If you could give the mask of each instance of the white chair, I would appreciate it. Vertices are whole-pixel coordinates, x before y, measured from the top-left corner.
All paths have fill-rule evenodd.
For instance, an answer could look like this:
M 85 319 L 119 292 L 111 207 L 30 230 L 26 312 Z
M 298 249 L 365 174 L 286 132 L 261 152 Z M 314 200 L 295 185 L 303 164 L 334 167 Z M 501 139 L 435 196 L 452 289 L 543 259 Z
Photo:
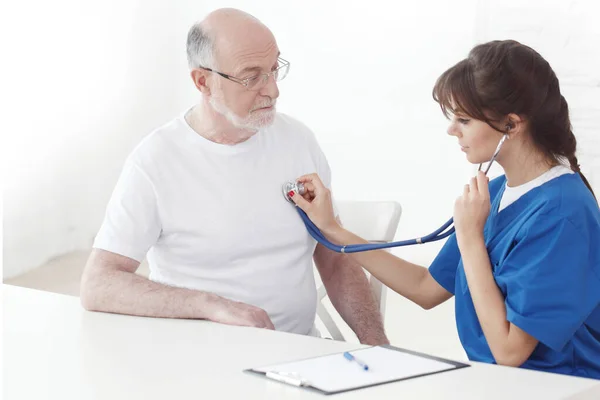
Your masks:
M 345 228 L 372 243 L 389 243 L 394 239 L 402 211 L 399 203 L 391 201 L 381 202 L 374 202 L 346 201 L 336 203 L 340 218 Z M 344 336 L 323 303 L 327 295 L 325 287 L 321 285 L 318 289 L 318 303 L 317 314 L 333 340 L 345 341 Z M 375 277 L 369 275 L 369 283 L 378 305 L 383 318 L 385 314 L 386 298 L 386 287 Z

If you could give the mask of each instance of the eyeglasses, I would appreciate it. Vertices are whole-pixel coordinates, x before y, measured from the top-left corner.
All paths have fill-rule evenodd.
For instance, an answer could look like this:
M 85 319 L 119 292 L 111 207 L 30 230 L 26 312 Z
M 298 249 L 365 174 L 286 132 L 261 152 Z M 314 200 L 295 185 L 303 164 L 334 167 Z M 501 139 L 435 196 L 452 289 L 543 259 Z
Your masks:
M 204 67 L 198 67 L 200 68 L 217 74 L 227 79 L 237 83 L 243 86 L 248 90 L 259 90 L 266 86 L 270 76 L 272 75 L 275 81 L 281 81 L 286 77 L 289 71 L 290 63 L 282 58 L 278 56 L 278 67 L 274 70 L 268 73 L 257 74 L 257 75 L 243 79 L 238 78 Z

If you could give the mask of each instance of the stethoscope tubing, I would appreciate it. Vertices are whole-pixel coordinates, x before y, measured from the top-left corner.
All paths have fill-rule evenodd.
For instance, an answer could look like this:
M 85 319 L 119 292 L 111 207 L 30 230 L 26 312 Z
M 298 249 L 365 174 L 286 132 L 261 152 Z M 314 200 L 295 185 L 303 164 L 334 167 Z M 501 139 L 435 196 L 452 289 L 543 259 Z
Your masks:
M 453 234 L 455 231 L 453 224 L 453 218 L 451 218 L 438 229 L 425 236 L 418 238 L 387 243 L 352 244 L 348 245 L 338 245 L 333 243 L 328 240 L 300 207 L 296 206 L 296 210 L 302 219 L 310 235 L 319 243 L 330 250 L 339 253 L 354 253 L 406 246 L 429 243 L 442 240 Z M 508 135 L 504 134 L 497 147 L 493 156 L 484 172 L 486 176 L 492 164 L 498 155 L 501 148 Z M 481 170 L 483 164 L 480 164 L 478 170 Z

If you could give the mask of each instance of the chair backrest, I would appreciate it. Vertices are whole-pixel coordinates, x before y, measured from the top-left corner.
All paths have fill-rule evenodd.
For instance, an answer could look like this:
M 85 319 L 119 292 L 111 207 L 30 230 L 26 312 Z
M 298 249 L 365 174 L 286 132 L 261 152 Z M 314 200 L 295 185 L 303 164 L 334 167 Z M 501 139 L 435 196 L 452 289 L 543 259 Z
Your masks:
M 392 201 L 369 202 L 365 201 L 345 201 L 336 204 L 343 225 L 346 229 L 371 242 L 389 242 L 393 241 L 401 215 L 401 207 L 399 203 Z
M 401 205 L 393 201 L 380 201 L 376 202 L 366 201 L 344 201 L 335 203 L 343 226 L 348 230 L 370 242 L 377 243 L 387 243 L 393 241 L 401 215 Z M 318 288 L 319 300 L 317 314 L 334 340 L 344 340 L 344 337 L 328 310 L 324 307 L 323 300 L 326 296 L 326 289 L 322 286 Z M 385 315 L 386 287 L 373 276 L 369 276 L 369 282 L 383 319 Z

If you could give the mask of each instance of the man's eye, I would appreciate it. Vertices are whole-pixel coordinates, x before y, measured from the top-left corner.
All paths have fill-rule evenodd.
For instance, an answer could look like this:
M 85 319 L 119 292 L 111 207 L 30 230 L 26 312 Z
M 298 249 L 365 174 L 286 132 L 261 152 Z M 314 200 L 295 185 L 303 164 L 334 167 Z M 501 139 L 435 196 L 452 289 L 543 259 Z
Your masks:
M 459 123 L 467 125 L 466 124 L 470 121 L 469 119 L 459 118 L 457 119 Z

